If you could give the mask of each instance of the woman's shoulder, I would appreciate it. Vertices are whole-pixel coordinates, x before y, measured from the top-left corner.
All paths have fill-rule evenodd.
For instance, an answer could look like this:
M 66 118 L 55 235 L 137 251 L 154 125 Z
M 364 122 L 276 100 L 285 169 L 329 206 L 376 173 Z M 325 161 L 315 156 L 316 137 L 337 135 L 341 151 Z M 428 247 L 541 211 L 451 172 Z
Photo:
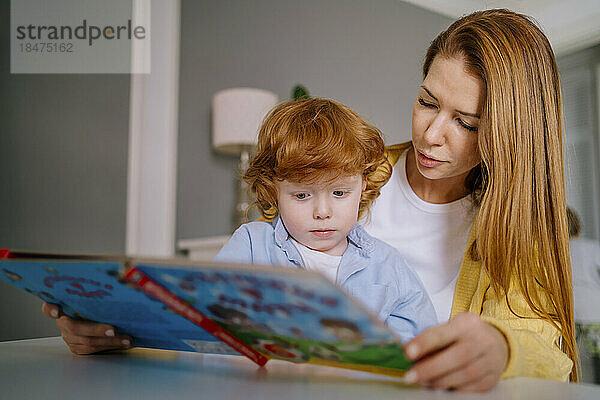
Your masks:
M 398 160 L 403 153 L 411 147 L 412 141 L 401 143 L 388 146 L 385 147 L 386 156 L 391 165 L 395 165 Z
M 406 142 L 404 143 L 396 144 L 385 147 L 385 156 L 389 163 L 382 163 L 378 166 L 376 171 L 372 174 L 370 179 L 375 182 L 379 181 L 382 182 L 387 182 L 390 178 L 392 171 L 393 166 L 397 163 L 399 159 L 404 152 L 412 146 L 412 142 Z

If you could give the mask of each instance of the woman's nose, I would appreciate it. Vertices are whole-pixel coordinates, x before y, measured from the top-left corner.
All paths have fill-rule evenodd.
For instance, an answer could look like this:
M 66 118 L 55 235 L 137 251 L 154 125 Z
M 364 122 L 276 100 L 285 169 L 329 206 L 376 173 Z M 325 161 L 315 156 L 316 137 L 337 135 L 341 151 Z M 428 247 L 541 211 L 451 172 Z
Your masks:
M 446 129 L 449 122 L 447 118 L 442 114 L 438 113 L 430 122 L 424 134 L 424 138 L 430 146 L 440 146 L 445 143 L 446 135 Z

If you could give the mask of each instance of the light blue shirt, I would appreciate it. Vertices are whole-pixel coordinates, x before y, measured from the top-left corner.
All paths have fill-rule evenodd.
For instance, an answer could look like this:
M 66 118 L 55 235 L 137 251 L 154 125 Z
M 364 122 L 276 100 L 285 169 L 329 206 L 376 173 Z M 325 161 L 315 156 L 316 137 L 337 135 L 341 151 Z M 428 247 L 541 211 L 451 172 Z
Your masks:
M 406 262 L 395 248 L 369 235 L 360 225 L 356 224 L 348 235 L 348 246 L 341 259 L 337 275 L 337 284 L 376 315 L 404 341 L 410 340 L 423 330 L 437 323 L 437 318 L 432 304 L 418 276 Z M 279 216 L 273 222 L 253 222 L 240 226 L 214 259 L 214 261 L 248 264 L 273 265 L 291 268 L 305 268 L 302 258 Z

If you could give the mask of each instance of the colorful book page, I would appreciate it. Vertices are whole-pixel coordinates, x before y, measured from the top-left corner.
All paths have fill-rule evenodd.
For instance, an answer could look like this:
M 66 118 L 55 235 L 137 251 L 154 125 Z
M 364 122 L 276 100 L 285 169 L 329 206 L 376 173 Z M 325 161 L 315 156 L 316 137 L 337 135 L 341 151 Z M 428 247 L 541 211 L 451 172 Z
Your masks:
M 164 304 L 145 294 L 134 285 L 124 283 L 120 277 L 122 262 L 90 261 L 59 261 L 7 259 L 0 261 L 0 279 L 29 293 L 34 295 L 47 302 L 59 305 L 65 314 L 77 319 L 100 322 L 115 326 L 118 332 L 131 335 L 134 339 L 134 346 L 176 350 L 232 354 L 237 353 L 201 328 L 182 317 L 170 311 Z
M 195 269 L 164 268 L 154 263 L 134 263 L 138 269 L 232 333 L 242 341 L 267 356 L 295 362 L 305 362 L 392 373 L 406 370 L 410 363 L 404 356 L 402 347 L 395 335 L 356 302 L 325 278 L 316 273 L 279 268 L 206 266 Z

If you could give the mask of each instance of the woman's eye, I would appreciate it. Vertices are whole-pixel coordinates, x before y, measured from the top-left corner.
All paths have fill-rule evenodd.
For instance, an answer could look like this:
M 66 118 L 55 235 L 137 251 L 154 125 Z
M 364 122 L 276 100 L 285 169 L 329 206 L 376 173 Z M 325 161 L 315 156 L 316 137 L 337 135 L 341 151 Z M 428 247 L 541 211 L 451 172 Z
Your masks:
M 335 190 L 334 192 L 333 190 L 333 195 L 337 197 L 342 197 L 347 192 L 340 190 Z
M 308 194 L 306 193 L 299 193 L 294 196 L 298 199 L 302 200 L 308 197 Z
M 465 123 L 462 119 L 458 118 L 458 123 L 464 128 L 468 130 L 473 132 L 477 132 L 478 131 L 478 127 L 474 127 Z
M 419 104 L 420 104 L 425 107 L 432 108 L 436 108 L 436 105 L 432 103 L 426 102 L 424 99 L 420 98 L 418 100 Z

